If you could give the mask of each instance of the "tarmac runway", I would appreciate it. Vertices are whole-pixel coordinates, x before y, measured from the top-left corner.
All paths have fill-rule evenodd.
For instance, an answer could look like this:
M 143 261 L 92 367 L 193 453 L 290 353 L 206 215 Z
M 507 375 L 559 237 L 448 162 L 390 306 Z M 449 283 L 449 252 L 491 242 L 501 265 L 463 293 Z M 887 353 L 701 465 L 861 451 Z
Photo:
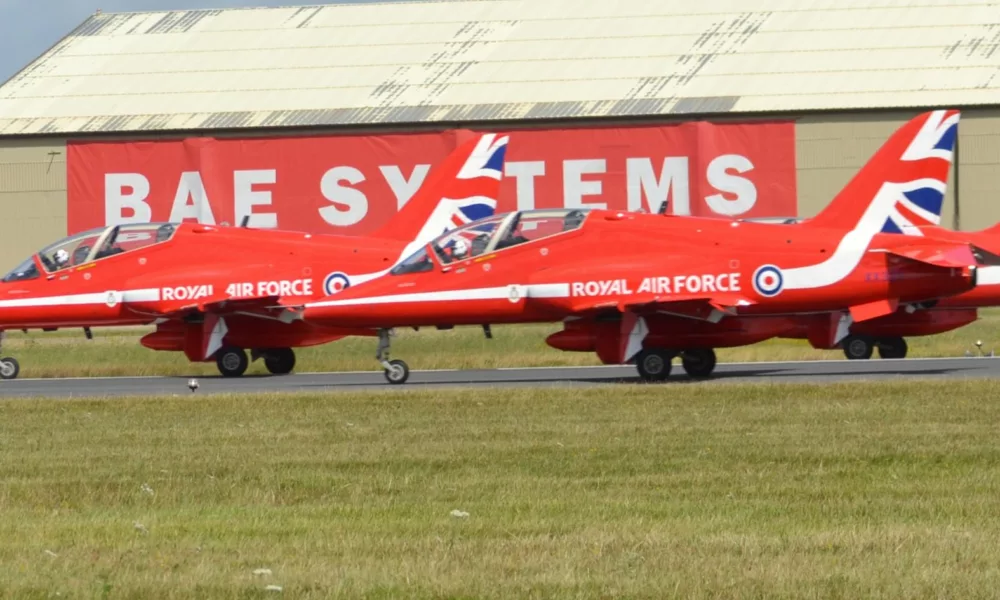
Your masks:
M 386 382 L 381 372 L 308 373 L 280 376 L 248 376 L 240 378 L 199 377 L 196 394 L 282 392 L 308 391 L 321 392 L 388 390 L 399 391 L 470 387 L 541 387 L 636 383 L 640 381 L 633 366 L 517 368 L 512 369 L 412 371 L 407 384 L 392 386 Z M 948 358 L 944 359 L 923 359 L 848 361 L 844 360 L 787 362 L 720 363 L 709 383 L 724 384 L 754 382 L 820 383 L 824 382 L 927 378 L 1000 378 L 1000 360 L 993 358 Z M 39 397 L 56 398 L 140 395 L 190 395 L 187 377 L 115 377 L 108 378 L 20 379 L 0 382 L 0 398 Z M 691 381 L 676 363 L 671 379 L 658 385 L 682 384 Z

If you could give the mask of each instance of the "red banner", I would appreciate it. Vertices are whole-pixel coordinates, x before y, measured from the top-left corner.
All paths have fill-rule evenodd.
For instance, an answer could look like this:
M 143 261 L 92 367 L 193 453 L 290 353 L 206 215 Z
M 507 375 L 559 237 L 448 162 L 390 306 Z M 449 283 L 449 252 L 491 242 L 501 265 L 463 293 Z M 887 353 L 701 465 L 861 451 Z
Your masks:
M 365 234 L 376 231 L 419 188 L 429 169 L 457 146 L 454 131 L 385 135 L 335 135 L 302 137 L 225 139 L 203 138 L 163 141 L 70 143 L 68 150 L 68 233 L 121 222 L 180 221 L 239 224 L 244 215 L 250 215 L 249 226 L 323 233 Z M 518 209 L 580 206 L 655 211 L 665 199 L 674 214 L 748 217 L 793 216 L 797 214 L 794 122 L 727 124 L 693 122 L 672 125 L 512 130 L 498 212 Z

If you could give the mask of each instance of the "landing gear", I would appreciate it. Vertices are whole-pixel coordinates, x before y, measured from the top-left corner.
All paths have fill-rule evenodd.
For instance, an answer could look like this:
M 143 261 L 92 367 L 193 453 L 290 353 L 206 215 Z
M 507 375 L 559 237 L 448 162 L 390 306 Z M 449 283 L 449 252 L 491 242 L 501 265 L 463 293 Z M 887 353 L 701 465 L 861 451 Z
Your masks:
M 295 352 L 290 348 L 269 349 L 264 356 L 264 363 L 267 370 L 271 373 L 277 375 L 289 374 L 294 368 L 296 361 Z
M 238 377 L 243 375 L 249 364 L 248 358 L 246 352 L 241 348 L 230 346 L 225 346 L 216 352 L 215 359 L 220 373 L 225 377 Z
M 19 373 L 19 364 L 17 360 L 12 357 L 0 358 L 0 379 L 7 380 L 15 379 Z M 5 331 L 0 330 L 0 346 L 5 336 Z
M 17 360 L 11 357 L 0 358 L 0 379 L 8 380 L 15 379 L 19 373 L 19 364 Z
M 854 335 L 853 334 L 846 337 L 841 344 L 844 353 L 847 359 L 854 360 L 863 360 L 870 359 L 874 350 L 874 340 L 868 336 Z
M 906 357 L 908 349 L 905 339 L 901 337 L 893 337 L 889 338 L 882 338 L 877 343 L 880 357 L 884 359 L 902 359 Z
M 380 329 L 378 334 L 379 338 L 376 356 L 376 358 L 384 368 L 384 374 L 387 381 L 391 384 L 401 384 L 407 381 L 409 374 L 409 369 L 407 364 L 402 360 L 397 359 L 389 360 L 389 352 L 391 344 L 390 338 L 392 334 L 389 329 Z
M 652 382 L 655 381 L 665 381 L 669 376 L 672 369 L 672 360 L 675 355 L 663 349 L 655 348 L 641 350 L 635 360 L 638 373 L 643 380 Z
M 709 377 L 714 370 L 716 363 L 716 355 L 714 349 L 696 349 L 682 352 L 682 366 L 685 371 L 691 378 L 700 379 Z

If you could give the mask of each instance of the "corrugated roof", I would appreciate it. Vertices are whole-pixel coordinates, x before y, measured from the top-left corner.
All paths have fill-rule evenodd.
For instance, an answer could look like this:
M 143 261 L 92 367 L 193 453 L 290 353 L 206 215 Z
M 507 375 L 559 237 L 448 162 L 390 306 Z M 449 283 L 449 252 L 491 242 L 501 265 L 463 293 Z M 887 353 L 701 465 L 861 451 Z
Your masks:
M 415 2 L 93 15 L 52 49 L 0 87 L 0 134 L 104 132 L 614 116 L 700 114 L 919 106 L 995 104 L 1000 97 L 1000 6 L 990 0 L 702 0 L 694 3 L 657 0 L 456 0 Z

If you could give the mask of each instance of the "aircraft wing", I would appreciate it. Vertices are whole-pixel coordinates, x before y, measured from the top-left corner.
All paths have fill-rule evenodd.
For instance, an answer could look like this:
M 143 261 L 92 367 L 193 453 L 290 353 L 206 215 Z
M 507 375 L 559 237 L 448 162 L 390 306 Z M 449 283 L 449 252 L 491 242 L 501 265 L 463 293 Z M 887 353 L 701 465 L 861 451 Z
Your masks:
M 889 256 L 916 262 L 935 267 L 946 268 L 961 268 L 977 264 L 977 261 L 969 244 L 963 243 L 936 242 L 932 244 L 917 244 L 898 246 L 885 249 L 872 249 L 871 252 L 884 252 Z
M 220 316 L 235 314 L 246 314 L 263 318 L 279 318 L 285 310 L 279 306 L 281 296 L 263 296 L 244 298 L 235 298 L 215 296 L 194 300 L 180 300 L 169 302 L 160 301 L 149 307 L 134 307 L 139 311 L 148 313 L 161 318 L 180 318 L 188 314 L 214 314 Z
M 576 314 L 597 312 L 613 308 L 621 312 L 632 312 L 640 314 L 663 313 L 716 322 L 725 314 L 734 314 L 738 308 L 754 305 L 753 301 L 737 293 L 720 292 L 716 293 L 696 293 L 663 295 L 650 293 L 627 295 L 612 299 L 576 298 L 570 308 Z

